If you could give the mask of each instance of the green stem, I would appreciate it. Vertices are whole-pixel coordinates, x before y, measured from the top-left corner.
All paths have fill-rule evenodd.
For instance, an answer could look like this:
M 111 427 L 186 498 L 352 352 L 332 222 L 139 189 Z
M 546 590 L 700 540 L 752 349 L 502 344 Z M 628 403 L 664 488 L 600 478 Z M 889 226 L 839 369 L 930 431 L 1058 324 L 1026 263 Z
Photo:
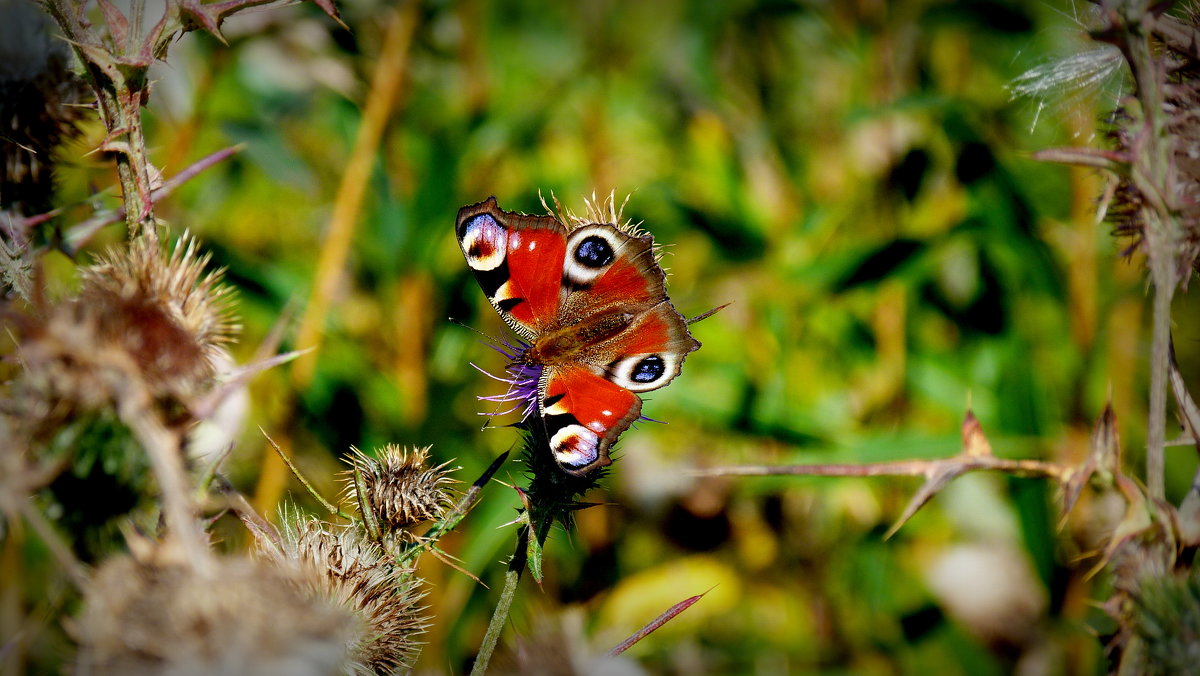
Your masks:
M 530 526 L 526 525 L 520 529 L 514 554 L 505 575 L 505 583 L 471 671 L 471 676 L 482 676 L 486 670 L 508 616 L 521 577 L 527 565 L 528 559 Z M 536 536 L 539 544 L 544 544 L 554 521 L 547 515 L 530 514 L 531 519 L 536 525 Z
M 1149 496 L 1159 500 L 1165 499 L 1165 436 L 1167 387 L 1169 364 L 1170 312 L 1174 286 L 1174 280 L 1163 280 L 1164 274 L 1154 276 L 1153 324 L 1151 365 L 1150 404 L 1147 426 L 1147 473 L 1146 480 Z
M 519 582 L 527 562 L 526 553 L 528 548 L 529 528 L 525 526 L 520 529 L 515 552 L 505 574 L 505 583 L 483 639 L 471 671 L 471 676 L 481 676 L 486 673 L 487 666 L 498 642 L 503 627 L 507 620 L 512 603 L 515 597 Z

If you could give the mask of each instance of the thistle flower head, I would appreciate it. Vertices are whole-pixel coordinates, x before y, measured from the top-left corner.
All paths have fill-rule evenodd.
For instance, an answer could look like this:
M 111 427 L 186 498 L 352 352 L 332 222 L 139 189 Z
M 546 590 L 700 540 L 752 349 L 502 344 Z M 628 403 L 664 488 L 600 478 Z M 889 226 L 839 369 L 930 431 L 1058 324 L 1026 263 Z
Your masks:
M 409 449 L 389 443 L 373 457 L 353 447 L 351 456 L 347 461 L 353 468 L 345 472 L 345 497 L 363 510 L 368 510 L 385 533 L 401 532 L 405 527 L 440 518 L 450 505 L 451 497 L 449 487 L 454 481 L 449 475 L 448 462 L 435 467 L 428 467 L 429 447 Z
M 222 271 L 205 273 L 211 255 L 199 253 L 197 241 L 185 233 L 169 255 L 164 256 L 148 238 L 135 238 L 126 250 L 110 251 L 82 272 L 83 287 L 81 301 L 147 324 L 145 331 L 139 332 L 135 324 L 112 327 L 124 331 L 130 351 L 145 352 L 144 369 L 155 377 L 174 379 L 177 374 L 200 379 L 211 377 L 215 361 L 220 359 L 237 326 L 233 322 L 228 301 L 229 288 L 220 285 Z M 179 389 L 186 390 L 195 384 L 176 383 Z
M 215 570 L 205 574 L 185 564 L 138 560 L 124 556 L 109 560 L 93 576 L 85 592 L 83 609 L 73 626 L 80 648 L 76 666 L 79 673 L 110 674 L 172 673 L 177 674 L 236 673 L 318 675 L 338 672 L 346 663 L 348 637 L 354 634 L 353 616 L 326 598 L 302 593 L 302 572 L 247 559 L 220 559 Z
M 73 411 L 93 409 L 140 396 L 155 401 L 186 403 L 210 385 L 215 372 L 214 362 L 221 356 L 234 328 L 229 317 L 226 289 L 218 286 L 219 275 L 202 272 L 208 257 L 197 254 L 195 241 L 185 237 L 170 255 L 162 255 L 154 245 L 139 237 L 127 249 L 110 253 L 82 271 L 82 289 L 78 297 L 53 305 L 43 317 L 27 319 L 20 342 L 20 356 L 26 367 L 20 386 L 33 396 L 27 398 L 28 414 L 37 420 L 57 411 L 57 416 L 69 416 Z
M 1174 54 L 1180 65 L 1170 83 L 1164 89 L 1163 114 L 1166 121 L 1166 132 L 1172 143 L 1170 160 L 1174 175 L 1170 184 L 1176 194 L 1164 196 L 1174 205 L 1179 228 L 1172 249 L 1176 277 L 1185 289 L 1193 271 L 1200 271 L 1200 120 L 1194 112 L 1200 108 L 1200 62 L 1180 54 Z M 1149 197 L 1129 175 L 1122 175 L 1107 213 L 1115 235 L 1129 238 L 1132 244 L 1125 250 L 1126 255 L 1146 246 L 1146 232 L 1155 211 L 1154 201 L 1158 196 Z M 1139 146 L 1145 142 L 1139 137 L 1148 132 L 1122 107 L 1115 112 L 1111 137 L 1118 150 L 1131 155 L 1139 152 Z
M 554 204 L 553 210 L 540 195 L 542 204 L 549 214 L 571 229 L 589 224 L 598 223 L 611 224 L 632 236 L 639 237 L 645 234 L 640 222 L 636 223 L 623 217 L 623 211 L 632 194 L 628 194 L 621 203 L 617 204 L 614 189 L 603 200 L 599 199 L 594 191 L 590 197 L 584 196 L 585 209 L 582 215 L 578 214 L 561 204 L 552 193 L 551 200 Z
M 412 569 L 398 566 L 379 545 L 367 539 L 365 533 L 355 527 L 334 527 L 311 517 L 288 522 L 283 535 L 283 561 L 315 573 L 315 577 L 310 576 L 307 591 L 317 596 L 330 599 L 356 616 L 358 625 L 349 642 L 350 660 L 348 672 L 355 674 L 388 674 L 411 668 L 420 651 L 419 637 L 427 630 L 428 622 L 420 602 L 424 595 Z
M 504 393 L 497 395 L 477 396 L 478 400 L 496 403 L 500 405 L 512 403 L 512 407 L 502 410 L 479 413 L 491 417 L 520 411 L 521 419 L 525 420 L 538 408 L 538 389 L 543 370 L 541 366 L 523 363 L 518 357 L 531 347 L 519 338 L 514 337 L 510 340 L 499 338 L 492 338 L 492 343 L 487 346 L 506 357 L 508 364 L 505 368 L 506 376 L 497 376 L 471 362 L 472 367 L 490 378 L 508 386 Z
M 1170 146 L 1170 158 L 1146 158 L 1157 132 L 1145 123 L 1149 117 L 1139 108 L 1148 102 L 1123 95 L 1130 90 L 1128 56 L 1114 44 L 1096 44 L 1059 60 L 1030 69 L 1008 86 L 1014 97 L 1036 100 L 1039 112 L 1049 104 L 1087 95 L 1114 82 L 1118 83 L 1113 109 L 1106 121 L 1108 136 L 1119 163 L 1132 169 L 1121 173 L 1104 212 L 1116 235 L 1132 240 L 1124 254 L 1147 249 L 1147 230 L 1165 232 L 1169 239 L 1163 253 L 1169 254 L 1175 277 L 1185 290 L 1193 270 L 1200 271 L 1200 118 L 1194 113 L 1200 105 L 1200 59 L 1196 57 L 1195 37 L 1200 15 L 1192 5 L 1177 13 L 1159 12 L 1148 25 L 1154 44 L 1153 69 L 1166 75 L 1161 85 L 1162 99 L 1154 104 Z M 1097 5 L 1080 18 L 1080 28 L 1094 35 L 1120 35 L 1124 31 L 1122 14 Z M 1167 174 L 1153 185 L 1133 180 L 1139 171 L 1133 167 L 1147 161 L 1166 166 Z M 1174 220 L 1179 227 L 1158 225 L 1165 217 Z

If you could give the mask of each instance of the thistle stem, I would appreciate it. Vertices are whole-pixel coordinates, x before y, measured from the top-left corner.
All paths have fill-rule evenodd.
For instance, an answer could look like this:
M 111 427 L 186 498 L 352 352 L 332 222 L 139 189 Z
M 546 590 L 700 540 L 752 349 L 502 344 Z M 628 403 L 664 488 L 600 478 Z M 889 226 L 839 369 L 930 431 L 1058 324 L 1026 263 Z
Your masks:
M 523 572 L 527 563 L 526 554 L 528 546 L 529 527 L 522 527 L 518 535 L 516 550 L 505 574 L 505 583 L 470 673 L 473 676 L 481 676 L 486 673 L 487 666 L 498 642 L 501 632 L 506 621 Z
M 1165 497 L 1164 464 L 1167 386 L 1169 366 L 1170 318 L 1171 301 L 1177 280 L 1174 255 L 1179 236 L 1179 224 L 1174 211 L 1174 187 L 1171 158 L 1171 145 L 1164 118 L 1163 67 L 1154 57 L 1149 44 L 1149 2 L 1133 0 L 1124 9 L 1125 33 L 1124 52 L 1134 74 L 1144 122 L 1142 143 L 1131 167 L 1133 178 L 1151 202 L 1143 209 L 1147 254 L 1154 290 L 1152 327 L 1153 332 L 1150 371 L 1151 379 L 1147 431 L 1146 484 L 1150 498 L 1161 500 Z
M 522 526 L 518 533 L 516 548 L 505 575 L 505 583 L 470 673 L 471 676 L 482 676 L 486 671 L 488 664 L 497 644 L 504 625 L 507 620 L 519 582 L 528 562 L 530 526 Z M 537 524 L 536 535 L 539 544 L 544 544 L 553 521 L 551 518 L 536 519 L 537 514 L 530 514 L 531 520 Z

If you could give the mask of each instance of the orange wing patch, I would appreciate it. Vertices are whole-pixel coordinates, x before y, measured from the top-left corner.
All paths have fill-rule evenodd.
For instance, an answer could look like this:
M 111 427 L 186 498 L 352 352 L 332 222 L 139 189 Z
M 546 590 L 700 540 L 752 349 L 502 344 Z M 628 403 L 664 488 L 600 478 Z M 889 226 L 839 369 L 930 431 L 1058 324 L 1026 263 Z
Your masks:
M 521 323 L 541 329 L 549 328 L 557 319 L 565 244 L 565 239 L 562 234 L 549 230 L 517 230 L 509 233 L 507 238 L 509 279 L 506 291 L 510 296 L 508 308 L 514 318 Z
M 595 468 L 609 464 L 608 449 L 615 440 L 640 415 L 641 400 L 631 392 L 583 367 L 554 369 L 548 377 L 542 402 L 542 416 L 556 461 L 568 471 L 577 474 L 586 474 Z

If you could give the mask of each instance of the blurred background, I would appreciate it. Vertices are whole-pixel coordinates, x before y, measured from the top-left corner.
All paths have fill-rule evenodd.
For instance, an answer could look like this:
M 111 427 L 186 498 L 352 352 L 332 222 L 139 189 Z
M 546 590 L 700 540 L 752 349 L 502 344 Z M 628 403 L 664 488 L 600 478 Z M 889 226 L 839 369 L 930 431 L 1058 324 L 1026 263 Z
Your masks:
M 506 331 L 469 273 L 452 233 L 457 208 L 495 194 L 503 208 L 540 214 L 539 192 L 581 212 L 584 195 L 632 194 L 624 212 L 665 246 L 671 301 L 687 317 L 730 302 L 732 306 L 691 329 L 702 344 L 673 385 L 646 396 L 646 422 L 622 435 L 613 469 L 574 528 L 551 533 L 541 585 L 525 579 L 505 635 L 545 654 L 599 655 L 679 600 L 708 590 L 706 597 L 628 653 L 651 674 L 1103 673 L 1106 619 L 1090 602 L 1107 595 L 1084 561 L 1111 509 L 1087 503 L 1061 529 L 1054 487 L 1041 481 L 975 474 L 957 480 L 890 540 L 882 537 L 920 483 L 916 479 L 688 478 L 687 469 L 731 465 L 877 461 L 948 456 L 958 451 L 960 423 L 970 405 L 1000 456 L 1079 462 L 1098 414 L 1111 396 L 1130 467 L 1140 467 L 1145 434 L 1149 309 L 1140 266 L 1095 218 L 1101 175 L 1032 161 L 1036 148 L 1104 144 L 1103 116 L 1128 88 L 1124 73 L 1087 73 L 1029 96 L 1013 95 L 1016 77 L 1096 46 L 1082 36 L 1090 3 L 897 1 L 813 2 L 363 2 L 339 3 L 346 31 L 308 4 L 239 14 L 223 25 L 228 47 L 206 34 L 189 33 L 157 68 L 148 117 L 152 161 L 168 176 L 221 147 L 242 143 L 241 153 L 194 179 L 158 209 L 175 234 L 190 230 L 226 271 L 244 329 L 234 354 L 246 363 L 279 324 L 285 350 L 318 342 L 317 352 L 258 376 L 226 420 L 238 443 L 226 469 L 267 514 L 289 499 L 312 509 L 305 491 L 280 471 L 256 426 L 283 443 L 327 496 L 351 446 L 430 445 L 436 462 L 453 460 L 467 483 L 520 438 L 511 428 L 484 429 L 478 397 L 503 391 L 470 364 L 499 374 L 505 364 L 472 329 L 499 336 Z M 492 590 L 434 560 L 423 562 L 432 623 L 418 671 L 459 674 L 480 643 L 513 542 L 517 493 L 494 482 L 477 509 L 443 545 Z M 1200 318 L 1194 293 L 1176 298 L 1175 339 L 1183 371 L 1192 384 L 1200 374 Z M 61 171 L 62 201 L 81 200 L 111 181 L 100 161 Z M 1177 448 L 1168 455 L 1168 499 L 1177 504 L 1195 470 L 1195 456 Z M 521 485 L 523 466 L 511 461 L 497 478 Z M 93 250 L 125 237 L 116 225 L 95 238 Z M 232 521 L 221 535 L 238 548 L 246 537 Z

